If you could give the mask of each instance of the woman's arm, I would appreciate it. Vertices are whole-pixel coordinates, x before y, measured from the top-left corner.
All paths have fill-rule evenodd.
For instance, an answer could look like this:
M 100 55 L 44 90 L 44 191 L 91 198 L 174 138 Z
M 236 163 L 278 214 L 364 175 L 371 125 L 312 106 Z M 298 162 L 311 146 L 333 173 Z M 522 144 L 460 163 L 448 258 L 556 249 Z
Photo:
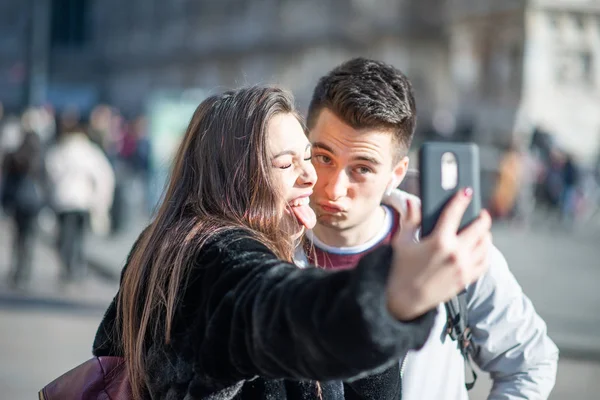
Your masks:
M 344 383 L 344 396 L 345 400 L 396 400 L 401 399 L 402 387 L 402 378 L 400 368 L 400 363 L 396 362 L 390 367 L 382 372 L 364 377 L 360 379 L 349 381 Z
M 426 340 L 433 323 L 435 310 L 409 322 L 401 322 L 391 316 L 386 306 L 386 285 L 393 253 L 389 246 L 383 247 L 364 257 L 355 270 L 331 272 L 314 268 L 302 269 L 279 260 L 263 246 L 250 239 L 241 239 L 232 244 L 218 243 L 200 259 L 198 272 L 202 274 L 202 294 L 185 296 L 188 300 L 194 297 L 206 306 L 198 308 L 197 316 L 204 319 L 200 332 L 196 332 L 197 348 L 196 360 L 207 380 L 242 380 L 258 375 L 273 378 L 328 380 L 360 377 L 369 373 L 380 372 L 394 363 L 408 350 L 421 347 Z

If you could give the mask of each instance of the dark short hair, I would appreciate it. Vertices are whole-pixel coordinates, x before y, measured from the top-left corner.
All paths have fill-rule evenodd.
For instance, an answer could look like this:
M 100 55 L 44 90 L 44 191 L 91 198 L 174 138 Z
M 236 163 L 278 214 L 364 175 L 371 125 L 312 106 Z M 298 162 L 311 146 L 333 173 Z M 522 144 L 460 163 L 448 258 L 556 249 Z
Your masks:
M 416 107 L 412 85 L 405 75 L 398 69 L 388 64 L 378 61 L 362 58 L 354 58 L 338 66 L 320 79 L 314 91 L 308 110 L 307 121 L 309 129 L 313 128 L 322 110 L 327 109 L 334 113 L 340 119 L 355 129 L 386 129 L 393 132 L 393 137 L 402 153 L 406 152 L 410 147 L 416 126 Z

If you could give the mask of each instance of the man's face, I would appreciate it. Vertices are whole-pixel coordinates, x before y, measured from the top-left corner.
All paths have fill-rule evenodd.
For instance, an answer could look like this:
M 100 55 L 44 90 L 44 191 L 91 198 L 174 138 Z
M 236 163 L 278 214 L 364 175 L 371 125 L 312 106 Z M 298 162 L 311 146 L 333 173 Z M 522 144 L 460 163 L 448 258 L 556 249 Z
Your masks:
M 408 160 L 405 156 L 399 163 L 394 164 L 395 145 L 391 132 L 384 130 L 356 130 L 346 124 L 328 109 L 322 109 L 308 137 L 313 145 L 313 155 L 312 159 L 318 178 L 311 197 L 311 204 L 317 215 L 317 223 L 325 227 L 340 230 L 346 230 L 358 227 L 376 213 L 384 193 L 390 186 L 399 184 L 406 171 Z

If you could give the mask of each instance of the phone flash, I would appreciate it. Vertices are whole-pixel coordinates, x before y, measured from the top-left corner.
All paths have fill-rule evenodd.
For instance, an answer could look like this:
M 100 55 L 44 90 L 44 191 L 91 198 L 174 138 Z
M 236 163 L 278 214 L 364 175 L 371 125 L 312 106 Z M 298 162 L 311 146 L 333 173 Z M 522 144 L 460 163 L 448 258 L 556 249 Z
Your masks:
M 458 183 L 458 168 L 456 156 L 450 152 L 446 152 L 442 154 L 441 163 L 441 185 L 444 190 L 450 190 L 455 189 Z

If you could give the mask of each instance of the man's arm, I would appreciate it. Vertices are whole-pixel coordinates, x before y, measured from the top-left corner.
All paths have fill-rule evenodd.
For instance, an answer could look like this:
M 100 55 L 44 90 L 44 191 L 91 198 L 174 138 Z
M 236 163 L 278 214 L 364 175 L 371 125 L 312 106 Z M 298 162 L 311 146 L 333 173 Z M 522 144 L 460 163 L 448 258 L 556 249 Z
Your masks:
M 490 268 L 478 281 L 467 288 L 467 301 L 469 325 L 473 334 L 473 342 L 479 350 L 474 360 L 481 369 L 489 373 L 493 380 L 493 388 L 487 400 L 546 399 L 554 386 L 557 371 L 558 349 L 546 333 L 546 324 L 536 312 L 531 302 L 524 294 L 520 286 L 510 271 L 504 257 L 498 249 L 494 247 L 490 255 Z M 419 197 L 395 189 L 390 195 L 384 197 L 382 201 L 402 213 L 406 212 L 406 202 L 409 198 L 414 205 L 420 205 Z
M 530 300 L 526 297 L 517 281 L 509 269 L 506 260 L 498 249 L 493 248 L 490 259 L 490 267 L 484 276 L 467 288 L 467 301 L 469 324 L 472 330 L 474 343 L 478 351 L 474 360 L 481 369 L 489 373 L 494 382 L 488 400 L 539 399 L 547 399 L 554 385 L 557 371 L 558 349 L 551 339 L 547 336 L 546 324 L 536 312 Z

